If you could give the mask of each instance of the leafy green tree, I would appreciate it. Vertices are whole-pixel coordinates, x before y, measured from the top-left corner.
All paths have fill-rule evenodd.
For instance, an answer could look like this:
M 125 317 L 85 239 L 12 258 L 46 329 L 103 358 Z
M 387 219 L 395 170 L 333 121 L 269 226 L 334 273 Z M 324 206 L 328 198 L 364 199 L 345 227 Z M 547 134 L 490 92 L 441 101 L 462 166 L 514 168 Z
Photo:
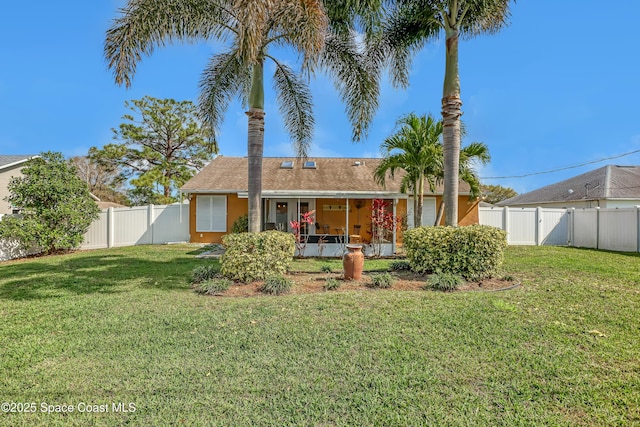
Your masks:
M 442 104 L 444 155 L 444 183 L 445 219 L 446 225 L 456 226 L 458 222 L 458 211 L 459 155 L 461 144 L 461 112 L 460 83 L 458 60 L 459 37 L 471 38 L 481 34 L 497 32 L 507 24 L 511 0 L 397 0 L 392 2 L 382 32 L 374 41 L 369 55 L 378 73 L 386 65 L 390 65 L 392 79 L 397 85 L 408 86 L 408 71 L 412 56 L 428 42 L 445 33 L 445 71 Z
M 82 243 L 83 237 L 92 221 L 98 218 L 99 209 L 90 195 L 87 185 L 77 176 L 76 169 L 66 161 L 61 153 L 47 152 L 27 162 L 22 170 L 23 177 L 13 177 L 8 186 L 10 194 L 5 200 L 20 208 L 20 215 L 7 217 L 0 221 L 0 237 L 17 239 L 25 250 L 38 246 L 46 254 L 75 249 Z
M 483 201 L 487 203 L 494 204 L 507 199 L 517 196 L 518 194 L 515 190 L 509 187 L 505 187 L 498 185 L 482 185 L 481 188 Z
M 357 34 L 349 29 L 358 14 L 380 0 L 348 1 L 325 9 L 321 0 L 234 0 L 129 0 L 106 35 L 105 56 L 114 72 L 116 83 L 129 86 L 137 64 L 143 55 L 151 55 L 155 46 L 163 46 L 168 41 L 216 40 L 225 46 L 211 59 L 202 76 L 200 101 L 201 112 L 213 129 L 218 129 L 230 102 L 239 97 L 248 108 L 248 187 L 249 231 L 256 232 L 261 228 L 262 161 L 264 142 L 264 67 L 267 60 L 275 65 L 273 80 L 280 112 L 284 117 L 285 125 L 300 156 L 305 156 L 313 135 L 313 120 L 311 94 L 304 75 L 312 73 L 319 64 L 334 77 L 338 89 L 347 106 L 347 113 L 354 126 L 354 138 L 359 138 L 364 133 L 377 105 L 378 87 L 368 69 L 362 66 L 363 59 L 356 40 Z M 274 55 L 274 47 L 291 49 L 301 57 L 301 71 L 297 72 Z M 330 26 L 330 16 L 335 16 L 336 26 Z
M 426 116 L 418 116 L 414 112 L 398 119 L 398 131 L 385 139 L 381 146 L 383 154 L 383 159 L 374 173 L 374 177 L 380 184 L 384 185 L 387 174 L 393 177 L 397 170 L 402 170 L 406 172 L 402 180 L 401 191 L 405 192 L 410 191 L 414 194 L 414 223 L 416 227 L 422 226 L 422 217 L 425 180 L 428 184 L 430 192 L 434 193 L 438 185 L 444 181 L 444 151 L 442 139 L 443 131 L 443 120 L 436 121 L 432 115 Z M 470 197 L 474 198 L 480 196 L 480 182 L 473 165 L 477 162 L 485 164 L 491 159 L 486 144 L 473 142 L 461 150 L 459 156 L 459 178 L 470 185 Z M 440 206 L 435 224 L 439 224 L 445 204 L 444 200 Z
M 136 203 L 170 203 L 176 201 L 176 190 L 191 178 L 209 162 L 218 150 L 211 128 L 198 120 L 196 106 L 190 101 L 176 101 L 172 99 L 157 99 L 146 95 L 143 99 L 124 102 L 125 106 L 134 113 L 122 116 L 127 121 L 114 130 L 114 138 L 122 143 L 105 145 L 101 150 L 93 146 L 88 153 L 92 160 L 108 170 L 118 170 L 120 174 L 119 180 L 129 180 L 133 188 L 129 195 Z

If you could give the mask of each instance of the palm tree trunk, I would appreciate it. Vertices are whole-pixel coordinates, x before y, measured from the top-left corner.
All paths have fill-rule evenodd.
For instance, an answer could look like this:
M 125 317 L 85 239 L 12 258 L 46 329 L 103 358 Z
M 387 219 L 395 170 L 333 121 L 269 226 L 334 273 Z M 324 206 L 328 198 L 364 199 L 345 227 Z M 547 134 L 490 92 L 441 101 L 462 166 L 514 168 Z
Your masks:
M 418 202 L 416 211 L 415 222 L 417 228 L 423 225 L 422 222 L 424 199 L 424 177 L 420 176 L 417 183 L 417 200 Z
M 439 226 L 441 223 L 444 211 L 445 204 L 443 200 L 442 200 L 439 206 L 438 210 L 434 224 L 434 226 Z
M 458 51 L 459 33 L 457 29 L 446 27 L 446 61 L 442 103 L 443 129 L 444 173 L 444 192 L 443 196 L 445 208 L 445 226 L 458 226 L 458 206 L 459 160 L 461 140 L 460 123 L 462 101 L 460 97 L 460 87 L 458 63 Z
M 261 200 L 262 178 L 262 164 L 264 141 L 264 94 L 263 67 L 262 63 L 258 63 L 253 66 L 251 89 L 249 100 L 249 109 L 246 113 L 248 117 L 248 230 L 253 233 L 261 231 Z

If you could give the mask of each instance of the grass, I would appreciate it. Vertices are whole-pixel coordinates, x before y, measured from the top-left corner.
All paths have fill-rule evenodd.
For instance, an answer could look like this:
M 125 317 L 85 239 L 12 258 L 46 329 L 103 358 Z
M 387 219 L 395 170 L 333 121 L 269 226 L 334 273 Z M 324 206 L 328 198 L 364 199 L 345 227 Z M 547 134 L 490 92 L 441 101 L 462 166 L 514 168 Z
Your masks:
M 193 268 L 217 261 L 195 259 L 192 246 L 144 246 L 85 252 L 0 264 L 0 401 L 5 402 L 35 402 L 38 413 L 0 413 L 0 426 L 65 425 L 386 425 L 640 425 L 640 357 L 638 308 L 640 304 L 640 256 L 566 248 L 511 247 L 507 250 L 504 272 L 523 282 L 520 288 L 506 292 L 444 293 L 383 290 L 246 298 L 222 298 L 199 296 L 190 289 L 189 280 Z M 65 414 L 39 412 L 43 405 L 74 405 L 77 411 Z M 77 413 L 78 404 L 107 405 L 109 413 Z M 135 412 L 114 412 L 111 405 L 118 402 L 135 404 Z M 365 261 L 366 269 L 384 269 L 384 261 Z M 298 260 L 296 269 L 315 263 Z M 308 271 L 320 271 L 320 263 Z

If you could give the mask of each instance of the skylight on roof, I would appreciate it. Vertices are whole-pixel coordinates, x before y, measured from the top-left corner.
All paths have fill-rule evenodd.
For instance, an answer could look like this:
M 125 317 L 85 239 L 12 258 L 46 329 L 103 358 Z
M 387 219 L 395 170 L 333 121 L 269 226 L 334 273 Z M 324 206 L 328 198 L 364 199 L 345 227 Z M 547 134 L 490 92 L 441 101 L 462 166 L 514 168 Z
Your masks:
M 280 167 L 284 169 L 293 169 L 293 161 L 282 161 Z
M 314 161 L 305 161 L 303 165 L 303 168 L 308 169 L 316 169 L 317 167 L 316 162 Z

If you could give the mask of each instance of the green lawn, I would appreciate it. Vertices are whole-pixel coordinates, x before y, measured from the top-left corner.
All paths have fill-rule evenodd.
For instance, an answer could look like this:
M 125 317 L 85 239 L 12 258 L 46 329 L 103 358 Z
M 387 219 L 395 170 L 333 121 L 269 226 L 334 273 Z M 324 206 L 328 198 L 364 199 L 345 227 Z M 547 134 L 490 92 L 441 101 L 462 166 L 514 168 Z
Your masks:
M 640 256 L 566 248 L 509 247 L 503 272 L 522 282 L 521 288 L 502 292 L 451 293 L 372 290 L 272 297 L 238 298 L 203 297 L 191 292 L 187 280 L 193 267 L 215 261 L 195 259 L 193 246 L 146 246 L 94 251 L 0 264 L 0 402 L 15 402 L 13 409 L 35 406 L 36 414 L 0 413 L 0 426 L 56 425 L 302 425 L 315 426 L 522 425 L 640 425 Z M 72 405 L 74 412 L 46 414 L 47 405 Z M 320 268 L 323 262 L 296 261 L 296 269 Z M 389 261 L 367 262 L 368 268 L 379 269 Z M 131 412 L 113 411 L 120 401 Z M 87 408 L 109 412 L 88 413 Z

